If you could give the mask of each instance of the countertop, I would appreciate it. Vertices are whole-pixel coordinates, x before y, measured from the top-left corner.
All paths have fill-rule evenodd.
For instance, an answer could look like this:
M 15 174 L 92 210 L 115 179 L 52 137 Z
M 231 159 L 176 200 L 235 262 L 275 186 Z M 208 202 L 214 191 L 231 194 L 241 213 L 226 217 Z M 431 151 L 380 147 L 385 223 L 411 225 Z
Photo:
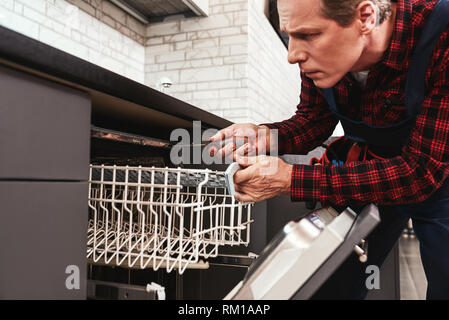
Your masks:
M 201 120 L 203 128 L 222 128 L 232 124 L 231 122 L 139 83 L 43 43 L 6 28 L 0 26 L 0 63 L 18 69 L 35 74 L 41 77 L 83 90 L 91 94 L 93 102 L 93 121 L 95 125 L 142 134 L 149 134 L 159 136 L 155 133 L 171 128 L 181 127 L 190 128 L 192 121 Z

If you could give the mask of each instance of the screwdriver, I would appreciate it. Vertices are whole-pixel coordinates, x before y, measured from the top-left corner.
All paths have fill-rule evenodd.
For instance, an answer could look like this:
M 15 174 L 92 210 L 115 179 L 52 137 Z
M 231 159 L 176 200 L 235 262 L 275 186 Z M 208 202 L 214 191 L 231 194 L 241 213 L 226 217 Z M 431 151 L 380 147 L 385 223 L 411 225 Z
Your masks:
M 222 147 L 227 144 L 233 142 L 236 146 L 237 149 L 242 146 L 248 143 L 248 139 L 249 138 L 245 137 L 233 136 L 235 137 L 224 139 L 225 140 L 209 141 L 203 141 L 203 142 L 199 144 L 195 144 L 179 145 L 177 146 L 184 147 L 202 147 L 210 145 L 213 146 Z
M 236 149 L 248 142 L 248 138 L 240 136 L 235 136 L 231 138 L 210 142 L 212 141 L 203 141 L 198 144 L 189 144 L 183 145 L 179 144 L 180 142 L 167 141 L 163 140 L 139 135 L 119 132 L 117 131 L 91 126 L 91 136 L 94 138 L 117 141 L 151 147 L 156 147 L 170 149 L 175 146 L 182 147 L 203 147 L 209 145 L 214 146 L 221 147 L 225 145 L 230 142 L 234 142 L 236 145 Z

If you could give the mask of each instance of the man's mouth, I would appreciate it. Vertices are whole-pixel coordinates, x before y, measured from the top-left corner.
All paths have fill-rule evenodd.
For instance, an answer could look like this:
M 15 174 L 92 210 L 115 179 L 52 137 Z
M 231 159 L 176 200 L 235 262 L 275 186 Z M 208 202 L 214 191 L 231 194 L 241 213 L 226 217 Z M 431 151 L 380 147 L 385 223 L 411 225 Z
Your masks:
M 311 71 L 309 72 L 305 72 L 305 74 L 306 76 L 311 77 L 318 74 L 320 71 Z

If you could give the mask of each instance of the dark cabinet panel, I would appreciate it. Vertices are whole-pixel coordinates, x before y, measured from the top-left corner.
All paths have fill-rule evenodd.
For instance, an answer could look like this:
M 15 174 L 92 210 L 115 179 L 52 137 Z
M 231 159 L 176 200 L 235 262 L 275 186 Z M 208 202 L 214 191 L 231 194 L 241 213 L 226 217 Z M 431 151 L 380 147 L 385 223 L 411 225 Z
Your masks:
M 82 92 L 27 74 L 0 66 L 0 180 L 5 179 L 74 180 L 88 180 L 90 128 L 91 101 L 89 96 Z
M 9 182 L 0 182 L 0 258 L 0 299 L 86 299 L 87 264 L 86 249 L 88 210 L 87 196 L 88 192 L 88 182 L 72 183 Z

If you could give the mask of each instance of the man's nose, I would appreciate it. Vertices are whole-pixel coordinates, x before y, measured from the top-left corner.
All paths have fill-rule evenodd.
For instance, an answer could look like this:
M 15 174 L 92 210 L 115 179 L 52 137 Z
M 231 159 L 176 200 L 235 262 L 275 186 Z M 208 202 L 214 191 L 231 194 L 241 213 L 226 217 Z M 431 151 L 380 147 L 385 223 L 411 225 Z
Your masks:
M 290 37 L 288 52 L 288 62 L 291 64 L 304 63 L 307 59 L 307 55 L 306 53 L 297 42 L 298 41 L 292 40 Z

